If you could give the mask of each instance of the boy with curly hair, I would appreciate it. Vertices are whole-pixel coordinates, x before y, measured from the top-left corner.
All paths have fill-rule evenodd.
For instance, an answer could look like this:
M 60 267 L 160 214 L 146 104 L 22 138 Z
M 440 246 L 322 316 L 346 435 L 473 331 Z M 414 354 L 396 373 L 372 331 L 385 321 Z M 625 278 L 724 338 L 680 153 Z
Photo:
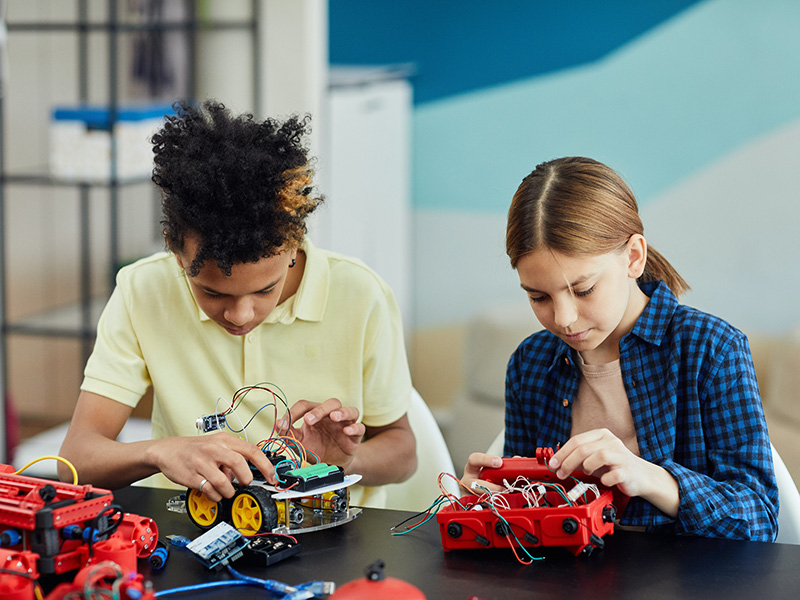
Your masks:
M 303 142 L 309 118 L 256 121 L 252 115 L 233 116 L 223 105 L 209 100 L 199 107 L 180 104 L 153 138 L 155 161 L 153 180 L 161 191 L 164 234 L 168 249 L 120 270 L 117 285 L 99 321 L 96 345 L 86 365 L 80 396 L 60 454 L 74 464 L 82 481 L 115 489 L 152 475 L 156 485 L 196 488 L 215 501 L 234 495 L 233 478 L 246 485 L 252 478 L 249 462 L 274 483 L 273 465 L 254 443 L 273 433 L 272 411 L 258 411 L 259 405 L 241 406 L 243 424 L 256 412 L 244 432 L 196 435 L 195 418 L 215 411 L 217 397 L 230 398 L 240 388 L 266 381 L 275 382 L 286 395 L 294 424 L 278 423 L 281 432 L 288 430 L 322 461 L 364 476 L 352 495 L 355 504 L 380 506 L 385 500 L 381 485 L 406 480 L 416 469 L 415 440 L 406 415 L 412 392 L 398 306 L 389 287 L 361 262 L 313 247 L 305 235 L 307 218 L 322 200 L 313 193 L 311 168 Z M 151 385 L 154 393 L 152 440 L 130 443 L 115 441 L 134 408 Z M 61 464 L 61 478 L 71 476 Z

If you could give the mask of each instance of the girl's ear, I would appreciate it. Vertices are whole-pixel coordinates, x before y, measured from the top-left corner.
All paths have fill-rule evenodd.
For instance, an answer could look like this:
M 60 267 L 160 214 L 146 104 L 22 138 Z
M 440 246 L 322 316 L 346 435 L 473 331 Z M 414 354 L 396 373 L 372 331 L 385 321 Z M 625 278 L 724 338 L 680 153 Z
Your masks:
M 638 279 L 643 273 L 646 265 L 647 257 L 647 243 L 644 237 L 640 234 L 633 234 L 629 239 L 627 243 L 626 251 L 628 263 L 628 277 L 634 279 Z

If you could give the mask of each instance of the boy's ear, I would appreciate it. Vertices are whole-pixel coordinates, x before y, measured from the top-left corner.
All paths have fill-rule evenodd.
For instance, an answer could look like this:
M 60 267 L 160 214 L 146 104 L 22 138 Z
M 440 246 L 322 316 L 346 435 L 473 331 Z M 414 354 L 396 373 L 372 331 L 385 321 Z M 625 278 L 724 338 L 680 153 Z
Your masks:
M 628 262 L 628 276 L 633 279 L 638 279 L 643 273 L 646 265 L 647 255 L 647 243 L 644 237 L 640 234 L 633 234 L 628 241 L 626 250 Z

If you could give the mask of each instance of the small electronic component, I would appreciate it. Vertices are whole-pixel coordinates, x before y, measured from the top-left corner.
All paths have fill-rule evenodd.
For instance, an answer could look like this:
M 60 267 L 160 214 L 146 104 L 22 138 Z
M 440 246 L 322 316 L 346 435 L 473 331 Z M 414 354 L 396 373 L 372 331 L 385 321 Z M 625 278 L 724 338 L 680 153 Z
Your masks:
M 317 464 L 287 471 L 283 474 L 284 481 L 283 486 L 296 491 L 304 492 L 311 491 L 326 485 L 340 483 L 344 482 L 344 470 L 340 467 L 323 463 Z
M 283 454 L 264 448 L 261 449 L 264 454 L 271 462 L 274 465 L 287 461 L 287 456 Z
M 211 569 L 219 569 L 241 557 L 243 553 L 243 549 L 249 545 L 249 540 L 242 535 L 239 531 L 226 522 L 221 522 L 195 539 L 186 546 L 195 556 L 201 562 Z
M 594 494 L 593 498 L 599 497 L 600 493 L 596 485 L 582 481 L 578 481 L 567 493 L 567 498 L 572 502 L 578 501 L 580 497 L 591 491 Z
M 168 499 L 166 503 L 166 508 L 168 511 L 180 513 L 184 514 L 187 512 L 186 505 L 186 494 L 179 494 L 181 495 L 174 496 Z
M 294 467 L 293 463 L 284 455 L 268 450 L 263 450 L 263 452 L 272 464 L 278 477 L 282 477 L 284 473 L 285 473 Z M 249 461 L 248 464 L 254 480 L 259 481 L 266 481 L 266 479 L 259 469 Z
M 155 549 L 149 558 L 149 561 L 153 569 L 158 570 L 164 566 L 169 555 L 169 548 L 163 541 L 159 541 Z
M 190 544 L 191 540 L 185 536 L 173 534 L 166 536 L 172 546 L 179 548 L 184 548 Z
M 264 564 L 268 566 L 295 555 L 300 551 L 300 543 L 295 538 L 286 535 L 266 534 L 252 537 L 245 553 L 249 557 L 260 564 Z
M 213 414 L 199 417 L 196 421 L 197 432 L 201 434 L 222 429 L 226 426 L 226 419 L 224 414 Z

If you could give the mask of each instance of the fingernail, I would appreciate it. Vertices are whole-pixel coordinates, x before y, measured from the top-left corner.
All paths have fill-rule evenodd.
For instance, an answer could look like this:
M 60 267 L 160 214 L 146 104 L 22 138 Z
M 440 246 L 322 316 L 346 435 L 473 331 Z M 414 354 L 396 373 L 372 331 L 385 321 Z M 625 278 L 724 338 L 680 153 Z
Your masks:
M 558 460 L 554 458 L 551 458 L 550 462 L 549 460 L 549 465 L 550 469 L 554 470 L 558 468 L 559 464 Z
M 312 413 L 308 413 L 305 418 L 306 422 L 310 423 L 314 423 L 316 420 L 316 416 Z
M 496 468 L 498 468 L 502 466 L 502 460 L 498 458 L 494 458 L 492 462 L 492 466 Z

